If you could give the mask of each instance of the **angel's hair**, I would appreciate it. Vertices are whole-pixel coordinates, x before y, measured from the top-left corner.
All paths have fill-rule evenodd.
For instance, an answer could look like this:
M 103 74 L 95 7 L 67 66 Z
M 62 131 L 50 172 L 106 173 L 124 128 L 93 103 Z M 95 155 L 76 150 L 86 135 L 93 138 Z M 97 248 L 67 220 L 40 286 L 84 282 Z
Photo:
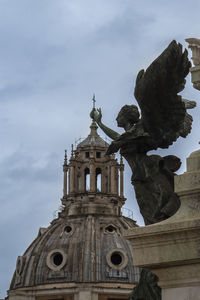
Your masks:
M 140 116 L 137 106 L 133 105 L 126 105 L 124 106 L 123 106 L 118 114 L 118 117 L 124 117 L 130 124 L 134 124 L 138 121 Z

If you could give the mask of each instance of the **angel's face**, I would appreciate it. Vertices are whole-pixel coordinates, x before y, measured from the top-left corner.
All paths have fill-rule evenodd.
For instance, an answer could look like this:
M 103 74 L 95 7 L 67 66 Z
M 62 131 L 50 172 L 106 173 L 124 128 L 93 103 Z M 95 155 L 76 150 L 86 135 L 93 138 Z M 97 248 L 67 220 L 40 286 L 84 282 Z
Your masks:
M 135 117 L 133 113 L 131 115 L 131 122 L 130 122 L 129 118 L 130 119 L 127 114 L 125 114 L 119 113 L 116 119 L 117 123 L 118 128 L 119 127 L 123 127 L 121 128 L 127 129 L 127 125 L 128 127 L 131 123 L 133 125 L 134 124 L 138 122 L 138 116 L 139 115 L 135 114 Z
M 117 125 L 118 127 L 122 127 L 122 128 L 126 127 L 126 126 L 127 121 L 122 114 L 118 114 L 117 119 L 116 117 Z
M 118 114 L 117 118 L 116 119 L 118 127 L 121 127 L 125 129 L 125 131 L 129 130 L 133 125 L 139 121 L 139 115 L 138 108 L 134 105 L 126 105 L 124 106 L 123 106 Z

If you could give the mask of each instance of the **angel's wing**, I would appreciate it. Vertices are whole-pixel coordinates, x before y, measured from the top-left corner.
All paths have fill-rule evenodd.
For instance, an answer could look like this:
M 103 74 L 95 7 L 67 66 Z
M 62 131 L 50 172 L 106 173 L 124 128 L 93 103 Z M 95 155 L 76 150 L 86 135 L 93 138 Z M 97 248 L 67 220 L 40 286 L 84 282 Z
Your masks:
M 121 154 L 126 153 L 132 153 L 140 152 L 145 153 L 150 150 L 157 149 L 154 142 L 150 136 L 146 133 L 138 134 L 138 132 L 132 131 L 127 131 L 119 136 L 118 138 L 111 143 L 107 150 L 106 154 L 108 155 L 117 152 L 120 148 L 121 150 Z
M 148 132 L 156 142 L 158 147 L 165 148 L 171 144 L 180 136 L 185 136 L 190 132 L 191 128 L 192 118 L 186 116 L 186 108 L 181 96 L 177 94 L 183 90 L 185 83 L 185 78 L 189 71 L 191 65 L 188 59 L 186 49 L 182 54 L 182 45 L 177 43 L 173 40 L 160 56 L 150 65 L 146 71 L 142 70 L 139 72 L 136 80 L 135 93 L 134 91 L 135 97 L 141 109 L 142 120 L 144 128 L 144 130 Z M 187 118 L 187 126 L 185 123 Z

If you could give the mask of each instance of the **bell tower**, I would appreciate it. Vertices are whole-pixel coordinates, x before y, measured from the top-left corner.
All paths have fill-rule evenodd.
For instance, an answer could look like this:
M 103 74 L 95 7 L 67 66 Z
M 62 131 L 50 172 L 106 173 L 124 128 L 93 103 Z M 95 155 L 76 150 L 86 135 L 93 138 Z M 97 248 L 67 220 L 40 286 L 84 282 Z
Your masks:
M 106 152 L 109 145 L 97 134 L 97 124 L 93 120 L 90 127 L 91 131 L 87 138 L 77 145 L 75 150 L 72 148 L 69 164 L 67 162 L 66 151 L 65 154 L 63 169 L 64 173 L 64 180 L 62 204 L 65 208 L 63 212 L 69 216 L 75 215 L 94 214 L 98 214 L 121 216 L 121 208 L 125 201 L 123 187 L 123 177 L 124 167 L 122 157 L 120 158 L 120 162 L 118 162 L 114 155 L 106 155 Z

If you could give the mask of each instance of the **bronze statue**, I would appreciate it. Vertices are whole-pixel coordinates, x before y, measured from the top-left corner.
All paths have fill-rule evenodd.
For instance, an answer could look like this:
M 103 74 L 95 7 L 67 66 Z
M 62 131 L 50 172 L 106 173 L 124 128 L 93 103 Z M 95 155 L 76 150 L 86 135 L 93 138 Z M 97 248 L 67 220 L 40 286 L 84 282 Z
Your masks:
M 174 178 L 175 172 L 179 169 L 181 162 L 178 157 L 171 155 L 163 157 L 156 155 L 148 155 L 147 152 L 159 148 L 167 148 L 176 141 L 178 137 L 186 137 L 191 130 L 192 120 L 192 116 L 187 113 L 187 109 L 195 107 L 196 102 L 183 99 L 178 93 L 184 89 L 185 83 L 185 78 L 189 71 L 191 65 L 188 59 L 186 49 L 182 54 L 182 45 L 173 40 L 160 56 L 148 67 L 146 71 L 142 70 L 137 75 L 135 90 L 134 94 L 141 111 L 141 118 L 137 106 L 133 105 L 126 105 L 122 107 L 116 119 L 118 127 L 123 127 L 126 132 L 121 135 L 107 127 L 102 122 L 102 116 L 101 109 L 93 109 L 91 113 L 91 118 L 96 121 L 99 126 L 113 141 L 108 149 L 107 154 L 112 154 L 119 150 L 122 155 L 128 162 L 132 170 L 132 180 L 140 210 L 146 225 L 158 222 L 166 219 L 174 214 L 180 206 L 180 202 L 178 197 L 174 192 Z
M 129 300 L 161 300 L 161 289 L 158 285 L 158 277 L 147 269 L 142 269 L 139 284 L 135 287 L 129 297 Z

